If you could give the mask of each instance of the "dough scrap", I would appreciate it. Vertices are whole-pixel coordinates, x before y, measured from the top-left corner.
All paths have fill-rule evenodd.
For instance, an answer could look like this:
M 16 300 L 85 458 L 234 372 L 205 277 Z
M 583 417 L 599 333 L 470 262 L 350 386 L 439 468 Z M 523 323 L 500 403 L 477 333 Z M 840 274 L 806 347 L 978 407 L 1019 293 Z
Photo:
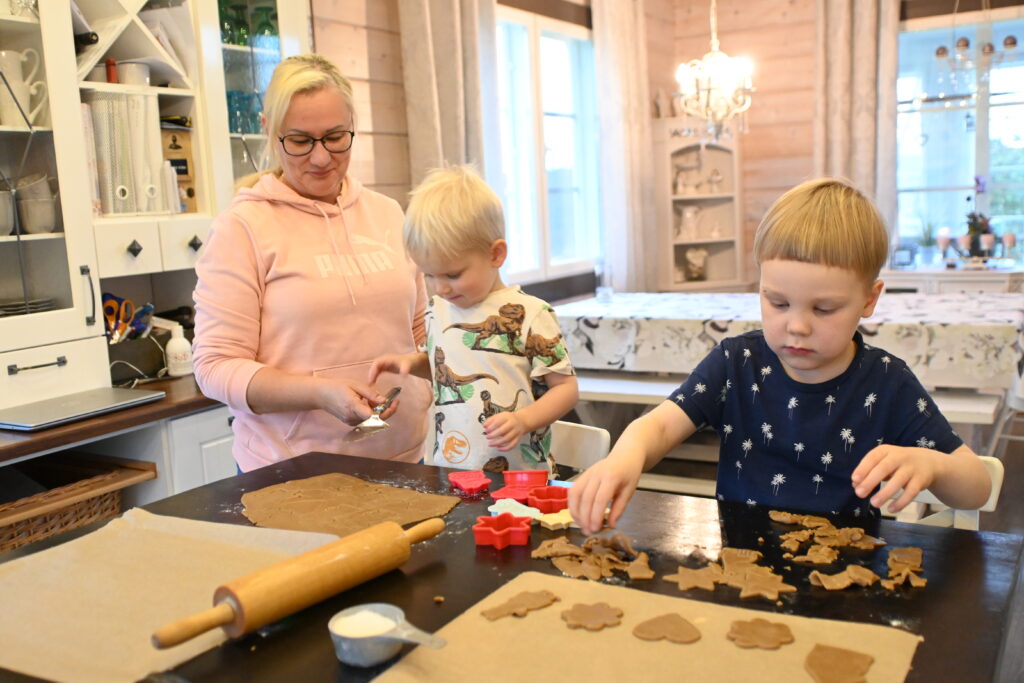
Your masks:
M 497 456 L 490 459 L 483 465 L 482 470 L 487 472 L 496 473 L 501 473 L 507 471 L 509 468 L 509 462 L 507 458 L 503 456 Z
M 805 555 L 799 555 L 792 558 L 793 562 L 806 562 L 816 564 L 832 564 L 838 559 L 839 553 L 835 548 L 827 545 L 816 545 L 810 547 Z
M 566 536 L 561 536 L 553 539 L 544 540 L 538 547 L 531 552 L 531 558 L 538 559 L 543 559 L 564 556 L 581 556 L 585 554 L 583 549 L 570 542 Z
M 402 525 L 446 514 L 461 500 L 457 497 L 426 493 L 398 487 L 368 482 L 358 478 L 338 473 L 331 473 L 269 486 L 242 495 L 243 513 L 256 526 L 294 530 L 331 533 L 342 537 L 385 521 L 392 521 Z
M 654 578 L 655 572 L 649 567 L 649 558 L 647 552 L 640 552 L 635 559 L 626 567 L 626 571 L 630 578 L 634 580 L 644 580 Z
M 784 644 L 792 643 L 794 639 L 791 631 L 787 625 L 780 623 L 773 623 L 761 618 L 756 618 L 749 621 L 739 620 L 732 622 L 727 638 L 734 641 L 741 648 L 777 649 Z
M 500 605 L 485 610 L 481 612 L 484 617 L 491 621 L 510 615 L 521 617 L 525 616 L 529 611 L 541 609 L 561 599 L 546 589 L 539 591 L 526 591 L 515 596 Z
M 606 627 L 616 626 L 620 624 L 623 611 L 619 608 L 613 607 L 604 602 L 590 604 L 578 603 L 568 610 L 563 611 L 561 615 L 563 619 L 571 629 L 583 628 L 589 631 L 599 631 Z
M 633 548 L 631 540 L 619 531 L 611 536 L 593 536 L 588 538 L 579 546 L 575 546 L 564 537 L 544 541 L 531 553 L 531 557 L 538 559 L 551 558 L 552 564 L 565 575 L 571 578 L 586 578 L 593 580 L 612 577 L 617 570 L 627 573 L 631 579 L 653 579 L 654 573 L 649 566 L 649 559 L 646 553 L 639 553 Z
M 805 660 L 805 669 L 817 683 L 865 683 L 866 675 L 874 660 L 871 656 L 858 652 L 836 647 L 820 644 L 816 644 Z
M 928 580 L 918 575 L 922 570 L 923 552 L 921 548 L 911 547 L 898 547 L 890 550 L 887 562 L 889 569 L 887 580 L 881 580 L 881 586 L 891 591 L 908 581 L 913 588 L 924 588 Z
M 843 571 L 830 575 L 815 571 L 811 572 L 809 580 L 812 585 L 820 586 L 828 590 L 842 590 L 854 584 L 868 587 L 880 579 L 872 570 L 858 565 L 849 565 Z
M 686 644 L 698 641 L 701 637 L 701 632 L 689 621 L 677 613 L 667 613 L 640 623 L 633 629 L 633 635 L 644 640 L 655 641 L 666 639 L 673 643 Z

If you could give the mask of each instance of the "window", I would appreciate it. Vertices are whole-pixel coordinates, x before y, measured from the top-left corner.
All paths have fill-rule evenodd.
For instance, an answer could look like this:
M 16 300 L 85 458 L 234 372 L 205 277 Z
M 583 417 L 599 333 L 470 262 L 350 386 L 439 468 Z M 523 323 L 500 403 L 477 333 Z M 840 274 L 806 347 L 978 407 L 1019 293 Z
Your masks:
M 1003 41 L 1010 35 L 1024 40 L 1024 10 L 1014 8 L 964 15 L 949 16 L 907 21 L 899 37 L 899 54 L 897 136 L 898 235 L 903 246 L 929 245 L 924 235 L 947 234 L 954 239 L 967 231 L 967 213 L 975 211 L 988 215 L 995 235 L 1024 232 L 1024 62 L 1020 49 L 1005 51 Z M 962 36 L 971 41 L 965 68 L 949 69 L 949 61 L 936 57 L 936 49 L 945 45 L 951 57 L 957 57 L 956 43 Z M 989 70 L 985 70 L 980 48 L 990 42 L 997 49 Z
M 509 256 L 503 271 L 508 280 L 524 284 L 592 271 L 601 254 L 598 178 L 598 129 L 593 62 L 593 48 L 588 29 L 506 7 L 499 7 L 497 32 L 499 113 L 503 178 L 494 183 L 505 209 Z

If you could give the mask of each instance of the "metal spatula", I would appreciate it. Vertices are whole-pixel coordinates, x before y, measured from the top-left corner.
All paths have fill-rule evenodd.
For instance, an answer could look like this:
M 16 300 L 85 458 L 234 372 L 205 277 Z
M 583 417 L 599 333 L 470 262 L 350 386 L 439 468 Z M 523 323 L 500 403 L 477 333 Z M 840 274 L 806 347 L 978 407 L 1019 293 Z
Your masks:
M 342 440 L 346 442 L 352 442 L 359 441 L 389 428 L 389 425 L 379 416 L 389 407 L 400 392 L 401 387 L 394 387 L 387 394 L 384 401 L 373 409 L 373 414 L 368 418 L 353 428 Z

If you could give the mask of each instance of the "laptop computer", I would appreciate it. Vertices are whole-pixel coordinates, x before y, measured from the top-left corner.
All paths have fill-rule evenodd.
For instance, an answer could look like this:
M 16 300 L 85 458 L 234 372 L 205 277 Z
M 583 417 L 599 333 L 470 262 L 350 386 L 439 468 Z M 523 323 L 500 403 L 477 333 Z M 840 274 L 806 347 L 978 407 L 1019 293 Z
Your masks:
M 166 396 L 165 391 L 103 387 L 26 404 L 0 409 L 0 428 L 22 431 L 35 431 L 75 421 L 157 400 Z

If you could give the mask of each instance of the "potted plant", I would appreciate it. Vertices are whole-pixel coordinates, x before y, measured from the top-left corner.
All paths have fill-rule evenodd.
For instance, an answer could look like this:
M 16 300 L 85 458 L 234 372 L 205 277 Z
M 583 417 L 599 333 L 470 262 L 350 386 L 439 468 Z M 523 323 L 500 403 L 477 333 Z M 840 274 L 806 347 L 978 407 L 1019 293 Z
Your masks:
M 937 253 L 936 244 L 935 225 L 930 222 L 926 222 L 923 227 L 918 241 L 919 249 L 919 264 L 926 266 L 933 264 Z
M 990 220 L 985 214 L 976 211 L 972 211 L 967 214 L 967 220 L 968 234 L 971 238 L 970 243 L 970 256 L 980 256 L 984 255 L 984 251 L 981 245 L 981 235 L 991 233 Z

